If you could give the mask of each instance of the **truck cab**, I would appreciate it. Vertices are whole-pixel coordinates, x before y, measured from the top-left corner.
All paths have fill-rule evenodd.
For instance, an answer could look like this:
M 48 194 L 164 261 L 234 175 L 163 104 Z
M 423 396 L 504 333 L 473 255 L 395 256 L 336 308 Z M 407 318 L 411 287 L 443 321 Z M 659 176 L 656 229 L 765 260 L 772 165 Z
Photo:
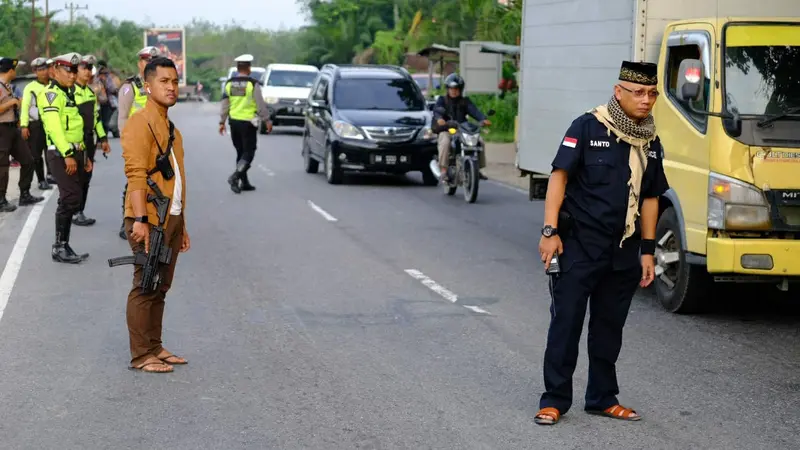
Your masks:
M 800 156 L 800 84 L 796 68 L 800 66 L 800 18 L 761 18 L 757 19 L 721 17 L 673 22 L 666 26 L 659 55 L 659 89 L 661 96 L 653 111 L 657 130 L 665 150 L 664 168 L 671 188 L 660 202 L 661 208 L 657 229 L 656 288 L 659 300 L 671 312 L 692 312 L 698 310 L 710 293 L 713 282 L 770 283 L 784 290 L 800 280 Z

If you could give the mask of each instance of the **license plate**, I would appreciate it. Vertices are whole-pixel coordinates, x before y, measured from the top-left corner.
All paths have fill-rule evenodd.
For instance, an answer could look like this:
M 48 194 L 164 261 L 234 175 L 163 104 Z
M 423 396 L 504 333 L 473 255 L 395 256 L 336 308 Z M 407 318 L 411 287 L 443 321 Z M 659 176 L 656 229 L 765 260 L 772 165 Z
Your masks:
M 396 164 L 397 160 L 397 157 L 394 155 L 386 155 L 385 158 L 386 164 Z

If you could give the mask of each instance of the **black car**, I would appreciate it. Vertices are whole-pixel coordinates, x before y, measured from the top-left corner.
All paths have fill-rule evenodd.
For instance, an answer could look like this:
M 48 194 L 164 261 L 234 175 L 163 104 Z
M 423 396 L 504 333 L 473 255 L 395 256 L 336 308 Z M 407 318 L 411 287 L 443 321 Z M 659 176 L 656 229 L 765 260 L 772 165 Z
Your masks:
M 432 117 L 419 87 L 405 69 L 395 66 L 367 65 L 325 65 L 319 73 L 311 90 L 306 110 L 302 152 L 307 173 L 317 173 L 319 162 L 323 164 L 327 181 L 332 184 L 341 184 L 345 171 L 403 174 L 414 171 L 422 171 L 424 184 L 434 186 L 438 184 L 438 178 L 430 171 L 429 163 L 437 152 L 437 137 L 430 129 Z

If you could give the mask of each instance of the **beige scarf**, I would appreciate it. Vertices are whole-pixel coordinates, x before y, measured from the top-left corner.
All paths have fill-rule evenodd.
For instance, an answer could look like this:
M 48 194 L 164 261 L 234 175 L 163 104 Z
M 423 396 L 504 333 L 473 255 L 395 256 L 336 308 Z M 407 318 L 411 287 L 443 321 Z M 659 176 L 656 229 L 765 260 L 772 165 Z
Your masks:
M 620 249 L 624 241 L 635 233 L 636 221 L 640 214 L 639 209 L 639 201 L 642 179 L 647 167 L 647 154 L 651 143 L 656 137 L 654 120 L 651 114 L 638 124 L 628 117 L 621 108 L 616 98 L 612 96 L 608 104 L 596 107 L 588 112 L 594 115 L 607 129 L 608 136 L 615 135 L 617 143 L 621 140 L 630 144 L 629 164 L 631 176 L 628 182 L 629 194 L 625 225 L 625 231 L 620 244 Z

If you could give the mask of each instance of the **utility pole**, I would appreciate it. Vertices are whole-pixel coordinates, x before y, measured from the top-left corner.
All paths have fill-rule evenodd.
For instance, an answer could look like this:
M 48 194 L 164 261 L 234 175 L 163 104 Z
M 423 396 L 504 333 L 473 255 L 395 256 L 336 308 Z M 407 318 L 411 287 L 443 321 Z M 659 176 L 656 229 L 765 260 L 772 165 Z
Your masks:
M 36 46 L 36 26 L 37 24 L 35 0 L 31 0 L 31 14 L 32 12 L 31 21 L 31 25 L 29 41 L 29 53 L 27 56 L 29 59 L 34 58 L 37 51 Z
M 49 4 L 49 0 L 45 0 L 45 56 L 50 59 L 50 27 Z
M 70 2 L 69 5 L 65 4 L 65 8 L 69 9 L 70 13 L 70 25 L 74 25 L 74 13 L 75 11 L 84 10 L 88 10 L 88 5 L 80 6 Z

